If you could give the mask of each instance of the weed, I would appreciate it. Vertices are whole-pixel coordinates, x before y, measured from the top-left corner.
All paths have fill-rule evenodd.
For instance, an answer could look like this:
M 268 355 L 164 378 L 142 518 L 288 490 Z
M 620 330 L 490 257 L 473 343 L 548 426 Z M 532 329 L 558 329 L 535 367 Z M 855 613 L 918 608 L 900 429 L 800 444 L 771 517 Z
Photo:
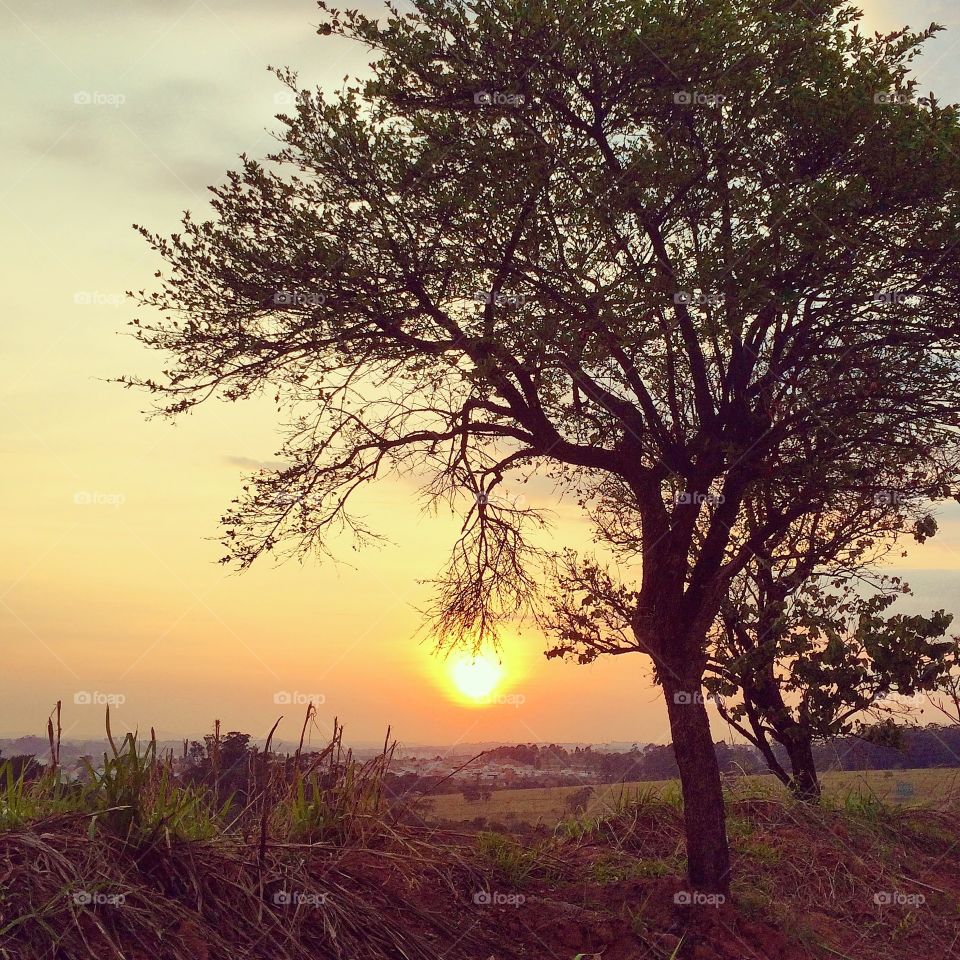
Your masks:
M 478 835 L 476 843 L 479 854 L 496 869 L 502 879 L 513 886 L 520 886 L 525 882 L 537 865 L 536 851 L 525 848 L 512 838 L 498 833 L 485 832 Z

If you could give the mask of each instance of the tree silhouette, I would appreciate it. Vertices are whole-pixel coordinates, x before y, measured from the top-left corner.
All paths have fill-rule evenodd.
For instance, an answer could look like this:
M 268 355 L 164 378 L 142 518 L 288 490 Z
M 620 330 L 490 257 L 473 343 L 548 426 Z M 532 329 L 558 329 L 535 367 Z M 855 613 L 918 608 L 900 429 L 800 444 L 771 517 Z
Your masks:
M 901 698 L 943 688 L 957 654 L 957 643 L 942 639 L 951 618 L 941 611 L 929 617 L 881 616 L 909 587 L 898 578 L 879 574 L 879 564 L 908 532 L 921 544 L 935 533 L 937 524 L 927 511 L 926 491 L 910 485 L 909 478 L 889 476 L 882 466 L 872 481 L 874 492 L 859 500 L 846 495 L 838 509 L 800 518 L 775 542 L 767 543 L 737 576 L 720 607 L 705 685 L 716 696 L 719 713 L 762 752 L 771 771 L 804 800 L 819 800 L 820 791 L 813 751 L 813 740 L 840 736 L 873 718 L 909 712 Z M 746 523 L 754 528 L 766 522 L 764 498 L 755 496 Z M 789 773 L 781 763 L 771 743 L 779 743 L 789 757 Z
M 906 699 L 944 689 L 960 649 L 960 641 L 944 637 L 953 617 L 940 610 L 928 616 L 883 613 L 896 598 L 896 592 L 879 592 L 864 598 L 849 583 L 836 586 L 814 579 L 784 597 L 773 584 L 761 580 L 755 584 L 757 607 L 730 609 L 718 647 L 721 658 L 716 673 L 704 681 L 717 696 L 719 713 L 760 750 L 772 772 L 802 800 L 819 800 L 820 789 L 813 749 L 814 742 L 854 733 L 868 734 L 876 720 L 884 724 L 912 711 Z M 771 744 L 780 743 L 789 758 L 790 772 L 782 766 Z
M 155 391 L 164 411 L 175 416 L 214 396 L 234 401 L 267 391 L 290 420 L 281 469 L 256 474 L 225 518 L 228 559 L 244 567 L 268 550 L 327 551 L 332 533 L 346 528 L 362 543 L 378 535 L 349 509 L 359 487 L 391 474 L 412 473 L 433 500 L 466 505 L 463 531 L 437 584 L 434 624 L 444 642 L 480 643 L 537 602 L 545 553 L 534 533 L 549 517 L 497 495 L 503 478 L 540 471 L 576 495 L 605 545 L 643 565 L 619 648 L 650 656 L 664 691 L 683 793 L 690 881 L 695 889 L 728 891 L 729 863 L 720 777 L 701 689 L 710 629 L 730 583 L 770 537 L 860 485 L 864 463 L 910 467 L 932 490 L 945 474 L 940 452 L 957 428 L 958 112 L 932 98 L 916 100 L 908 62 L 937 29 L 866 38 L 846 5 L 818 0 L 707 2 L 681 10 L 673 1 L 417 0 L 411 14 L 390 10 L 384 21 L 325 7 L 320 32 L 356 39 L 374 54 L 370 75 L 331 94 L 299 90 L 276 153 L 262 163 L 248 157 L 213 194 L 213 215 L 166 239 L 143 232 L 169 267 L 158 291 L 141 296 L 165 318 L 137 323 L 136 336 L 171 359 L 164 375 L 126 381 Z M 745 533 L 743 511 L 759 486 L 774 496 L 767 524 Z M 557 615 L 558 652 L 576 652 L 579 624 Z

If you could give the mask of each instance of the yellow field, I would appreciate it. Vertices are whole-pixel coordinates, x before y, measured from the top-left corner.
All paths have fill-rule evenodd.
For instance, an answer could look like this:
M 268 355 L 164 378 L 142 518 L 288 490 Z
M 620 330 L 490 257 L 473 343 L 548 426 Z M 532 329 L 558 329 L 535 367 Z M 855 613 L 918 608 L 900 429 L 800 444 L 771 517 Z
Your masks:
M 825 796 L 842 799 L 850 794 L 872 796 L 894 805 L 931 806 L 941 807 L 950 802 L 960 800 L 960 769 L 921 769 L 915 770 L 824 773 L 822 779 Z M 583 788 L 574 786 L 495 791 L 489 800 L 467 803 L 460 794 L 437 796 L 429 799 L 429 814 L 440 820 L 465 822 L 481 816 L 495 822 L 554 825 L 568 814 L 567 797 Z M 680 785 L 674 780 L 609 785 L 597 785 L 586 809 L 588 815 L 609 811 L 623 791 L 670 791 L 676 794 Z M 784 792 L 784 787 L 771 775 L 738 778 L 729 782 L 729 789 L 738 796 L 743 795 Z

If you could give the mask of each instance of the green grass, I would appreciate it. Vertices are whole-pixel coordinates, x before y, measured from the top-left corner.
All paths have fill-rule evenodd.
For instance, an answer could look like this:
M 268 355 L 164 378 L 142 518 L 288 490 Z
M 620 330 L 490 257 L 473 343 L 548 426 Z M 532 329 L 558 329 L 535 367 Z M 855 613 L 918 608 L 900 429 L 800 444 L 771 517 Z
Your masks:
M 596 858 L 590 866 L 589 875 L 592 881 L 601 885 L 615 883 L 627 880 L 655 878 L 679 875 L 682 871 L 682 865 L 679 861 L 659 858 L 644 859 L 613 853 Z
M 522 846 L 516 839 L 494 832 L 485 832 L 477 836 L 477 848 L 482 858 L 492 866 L 502 880 L 514 887 L 520 887 L 538 866 L 538 851 Z

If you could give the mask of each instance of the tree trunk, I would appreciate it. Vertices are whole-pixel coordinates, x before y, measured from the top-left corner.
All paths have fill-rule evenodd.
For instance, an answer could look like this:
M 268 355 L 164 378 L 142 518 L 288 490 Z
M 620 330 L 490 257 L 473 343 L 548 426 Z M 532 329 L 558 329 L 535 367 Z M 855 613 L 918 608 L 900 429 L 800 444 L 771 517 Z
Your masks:
M 730 883 L 730 857 L 725 825 L 725 809 L 719 768 L 699 678 L 691 678 L 687 664 L 687 679 L 679 679 L 664 669 L 661 674 L 666 699 L 674 750 L 680 774 L 683 799 L 689 881 L 693 890 L 728 895 Z
M 813 756 L 811 739 L 802 728 L 796 727 L 786 731 L 781 741 L 787 751 L 791 764 L 792 775 L 790 783 L 790 789 L 796 798 L 805 802 L 818 803 L 821 798 L 821 789 Z

